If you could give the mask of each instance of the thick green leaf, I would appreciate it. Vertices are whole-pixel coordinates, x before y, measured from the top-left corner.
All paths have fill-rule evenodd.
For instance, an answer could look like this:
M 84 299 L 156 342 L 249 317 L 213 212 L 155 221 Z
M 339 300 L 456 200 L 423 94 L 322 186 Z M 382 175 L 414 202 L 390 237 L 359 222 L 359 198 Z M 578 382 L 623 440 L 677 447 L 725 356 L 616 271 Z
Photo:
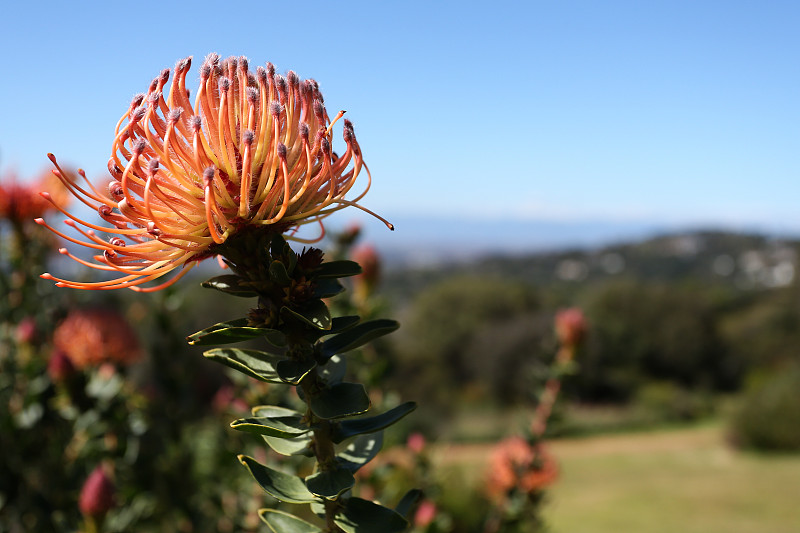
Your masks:
M 357 275 L 362 272 L 361 266 L 357 262 L 346 260 L 323 262 L 314 273 L 316 278 L 334 278 L 347 277 Z
M 361 434 L 371 433 L 385 428 L 393 424 L 417 408 L 415 402 L 406 402 L 390 410 L 375 416 L 343 421 L 336 425 L 332 438 L 333 442 L 339 443 L 350 437 Z
M 279 417 L 296 416 L 302 416 L 301 412 L 289 408 L 272 405 L 259 405 L 251 408 L 251 413 L 256 417 L 271 417 L 275 418 Z
M 343 353 L 361 346 L 374 339 L 392 332 L 399 328 L 399 323 L 393 320 L 385 319 L 377 319 L 360 324 L 344 332 L 327 339 L 322 344 L 321 351 L 322 361 L 338 353 Z
M 258 511 L 260 519 L 267 524 L 273 533 L 322 533 L 323 530 L 314 525 L 307 522 L 286 512 L 273 509 L 261 509 Z
M 337 460 L 339 464 L 353 473 L 373 459 L 381 449 L 383 442 L 383 432 L 380 431 L 375 433 L 359 436 L 350 443 L 345 450 L 337 455 Z
M 302 417 L 298 416 L 286 416 L 284 417 L 254 417 L 235 420 L 230 425 L 232 429 L 262 435 L 281 438 L 292 438 L 300 436 L 311 430 L 303 421 Z
M 231 321 L 219 323 L 195 333 L 186 338 L 189 344 L 196 345 L 227 344 L 252 339 L 258 337 L 263 337 L 272 345 L 279 348 L 286 346 L 286 340 L 284 335 L 280 331 L 267 328 L 259 328 L 247 326 L 247 318 L 242 318 Z
M 243 297 L 254 297 L 259 295 L 253 288 L 250 282 L 236 275 L 221 275 L 205 281 L 200 285 L 206 288 L 210 288 L 236 296 Z
M 395 508 L 396 512 L 408 519 L 412 510 L 421 499 L 423 495 L 422 491 L 418 489 L 410 489 L 403 497 Z
M 331 278 L 323 278 L 315 281 L 314 288 L 314 296 L 317 298 L 329 298 L 341 293 L 345 290 L 344 286 L 335 279 Z
M 281 308 L 281 312 L 284 318 L 292 318 L 319 330 L 326 331 L 330 330 L 332 326 L 332 319 L 328 307 L 320 300 L 313 300 L 307 306 L 302 309 L 292 310 L 285 306 Z
M 285 287 L 289 286 L 291 283 L 291 279 L 284 264 L 279 261 L 274 261 L 270 264 L 269 271 L 269 276 L 271 281 L 280 286 Z
M 360 321 L 360 316 L 344 316 L 342 317 L 333 317 L 331 323 L 331 328 L 328 330 L 317 330 L 309 333 L 309 336 L 316 337 L 311 340 L 317 340 L 323 337 L 333 335 L 348 330 Z
M 347 533 L 402 533 L 409 525 L 405 518 L 393 510 L 360 498 L 351 497 L 347 501 L 343 510 L 334 519 L 336 524 Z
M 266 443 L 277 453 L 288 456 L 295 455 L 304 455 L 309 456 L 314 455 L 309 447 L 311 440 L 310 433 L 293 438 L 282 438 L 266 436 L 263 437 Z
M 284 502 L 301 504 L 314 502 L 318 499 L 306 488 L 305 484 L 301 478 L 281 472 L 260 464 L 249 456 L 239 455 L 240 462 L 247 468 L 258 483 L 268 494 Z
M 347 366 L 346 361 L 342 355 L 334 355 L 323 365 L 317 367 L 317 373 L 324 381 L 330 385 L 341 382 L 345 375 Z
M 325 389 L 309 400 L 309 404 L 314 414 L 323 419 L 333 419 L 365 413 L 370 407 L 370 400 L 362 384 L 342 382 L 333 385 Z
M 354 486 L 355 480 L 351 471 L 348 469 L 337 465 L 334 469 L 316 472 L 305 479 L 307 488 L 312 493 L 330 500 L 335 499 L 341 494 Z
M 277 373 L 282 381 L 290 384 L 297 385 L 302 379 L 306 375 L 317 366 L 316 362 L 310 359 L 298 361 L 289 359 L 278 362 L 277 367 Z
M 280 362 L 285 361 L 283 357 L 256 350 L 252 350 L 231 348 L 217 348 L 206 351 L 203 355 L 208 359 L 219 362 L 229 367 L 239 371 L 249 376 L 262 381 L 274 383 L 283 383 L 284 381 L 280 378 L 279 373 L 276 367 Z

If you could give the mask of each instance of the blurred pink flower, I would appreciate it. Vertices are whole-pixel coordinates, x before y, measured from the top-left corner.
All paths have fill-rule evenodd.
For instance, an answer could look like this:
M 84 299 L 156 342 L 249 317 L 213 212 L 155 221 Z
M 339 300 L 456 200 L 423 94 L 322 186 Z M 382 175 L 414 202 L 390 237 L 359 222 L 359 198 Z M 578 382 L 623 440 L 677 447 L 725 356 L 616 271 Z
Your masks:
M 414 525 L 417 527 L 424 528 L 431 524 L 435 518 L 438 510 L 434 502 L 428 500 L 424 500 L 419 505 L 414 516 Z
M 81 491 L 79 501 L 79 508 L 82 514 L 86 516 L 98 518 L 104 516 L 115 504 L 115 487 L 102 466 L 97 466 L 91 473 L 85 482 Z
M 417 454 L 419 454 L 423 452 L 426 446 L 426 440 L 424 436 L 418 432 L 410 434 L 407 440 L 407 445 L 408 449 Z

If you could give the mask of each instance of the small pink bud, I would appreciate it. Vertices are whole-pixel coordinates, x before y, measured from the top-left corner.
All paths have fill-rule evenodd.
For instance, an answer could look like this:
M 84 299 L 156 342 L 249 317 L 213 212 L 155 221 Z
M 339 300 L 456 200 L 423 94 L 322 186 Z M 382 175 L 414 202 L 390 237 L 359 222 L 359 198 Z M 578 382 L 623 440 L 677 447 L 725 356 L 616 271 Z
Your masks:
M 420 433 L 417 432 L 410 435 L 407 440 L 407 445 L 408 449 L 417 454 L 419 454 L 423 452 L 426 446 L 426 440 L 424 436 Z
M 416 527 L 424 528 L 431 524 L 435 518 L 437 511 L 436 505 L 431 500 L 423 500 L 418 507 L 414 516 L 414 523 Z
M 48 363 L 47 370 L 49 376 L 54 383 L 62 383 L 70 378 L 76 371 L 74 364 L 66 353 L 60 350 L 56 350 L 51 357 Z
M 17 326 L 16 331 L 16 338 L 19 343 L 29 344 L 36 338 L 36 328 L 35 319 L 26 316 Z
M 99 466 L 94 469 L 85 482 L 80 494 L 79 503 L 79 510 L 86 516 L 97 517 L 101 517 L 115 505 L 115 489 L 114 485 L 105 472 L 102 466 Z
M 567 345 L 574 346 L 580 343 L 586 334 L 587 326 L 586 320 L 582 311 L 577 308 L 570 308 L 557 312 L 555 319 L 555 326 L 556 332 L 559 342 L 563 345 Z
M 362 273 L 357 278 L 369 286 L 374 286 L 380 280 L 381 266 L 381 260 L 379 254 L 373 246 L 369 245 L 362 245 L 352 252 L 352 259 L 360 265 L 362 269 Z

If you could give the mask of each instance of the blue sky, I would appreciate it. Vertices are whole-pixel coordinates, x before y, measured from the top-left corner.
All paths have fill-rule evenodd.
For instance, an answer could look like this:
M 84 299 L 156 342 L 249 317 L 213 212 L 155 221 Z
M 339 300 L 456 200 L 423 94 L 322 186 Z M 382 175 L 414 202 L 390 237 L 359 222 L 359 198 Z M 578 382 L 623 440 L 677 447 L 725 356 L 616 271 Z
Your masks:
M 0 171 L 31 175 L 48 166 L 47 151 L 86 170 L 90 176 L 103 176 L 115 125 L 135 93 L 142 92 L 161 69 L 190 54 L 196 58 L 188 86 L 194 89 L 199 62 L 208 52 L 249 56 L 252 66 L 272 61 L 281 73 L 290 69 L 320 82 L 329 110 L 347 109 L 374 177 L 374 187 L 364 204 L 388 216 L 452 216 L 479 219 L 631 220 L 800 229 L 800 31 L 800 3 L 792 1 L 564 1 L 514 2 L 248 2 L 225 11 L 221 3 L 200 1 L 163 8 L 157 2 L 111 3 L 91 9 L 65 3 L 14 2 L 3 10 L 0 39 L 5 54 L 3 82 L 0 86 Z

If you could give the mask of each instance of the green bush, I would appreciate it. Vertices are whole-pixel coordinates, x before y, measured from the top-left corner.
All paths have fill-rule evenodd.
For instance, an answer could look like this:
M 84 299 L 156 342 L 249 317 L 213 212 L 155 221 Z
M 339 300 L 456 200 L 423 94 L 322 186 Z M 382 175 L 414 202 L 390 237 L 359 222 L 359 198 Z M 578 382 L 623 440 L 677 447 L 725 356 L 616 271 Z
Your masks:
M 732 435 L 734 442 L 743 447 L 769 451 L 800 451 L 800 373 L 800 364 L 794 364 L 788 368 L 780 370 L 753 382 L 746 392 L 742 404 L 732 420 Z

